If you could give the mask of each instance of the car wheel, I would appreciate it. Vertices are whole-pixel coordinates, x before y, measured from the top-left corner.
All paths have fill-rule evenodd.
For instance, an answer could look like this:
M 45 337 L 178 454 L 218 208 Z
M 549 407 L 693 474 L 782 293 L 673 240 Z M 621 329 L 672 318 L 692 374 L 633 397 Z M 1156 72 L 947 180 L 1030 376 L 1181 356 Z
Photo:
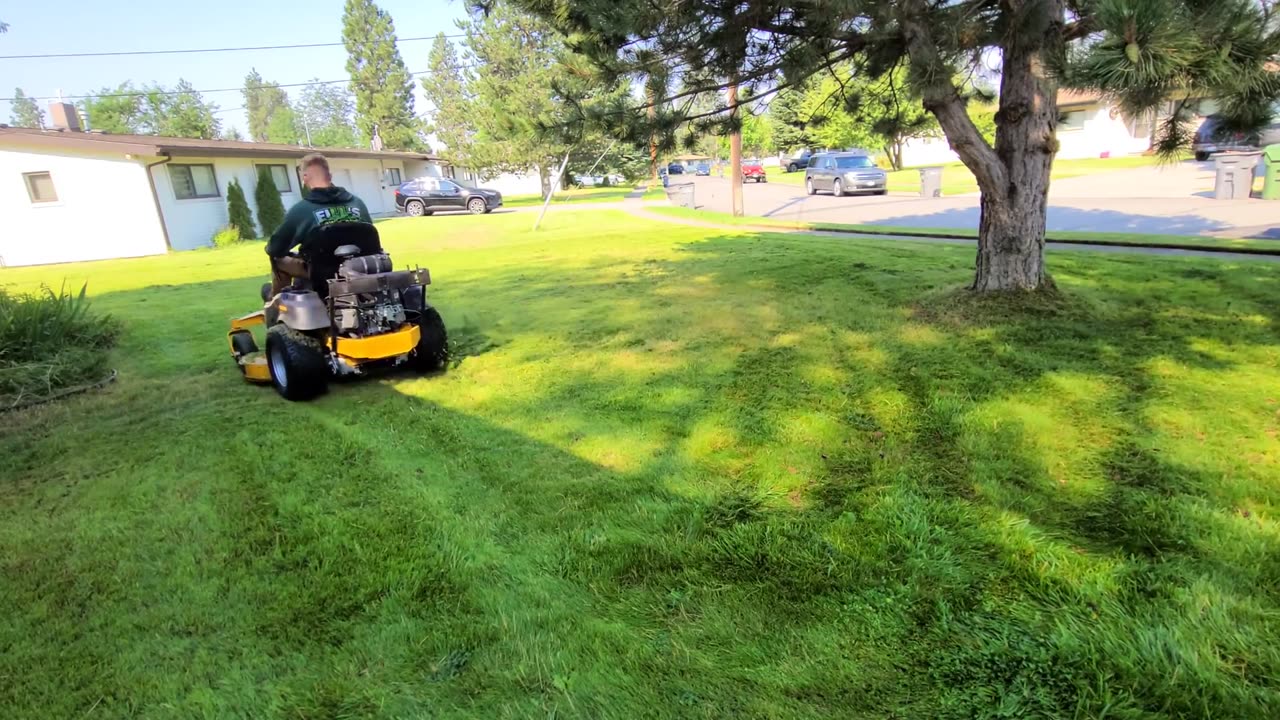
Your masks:
M 796 164 L 792 163 L 788 165 L 787 172 L 797 172 L 799 168 Z
M 844 197 L 844 191 L 841 180 L 837 179 L 833 181 L 832 192 L 834 197 Z
M 805 185 L 806 191 L 809 196 L 815 195 L 816 191 L 811 178 L 806 178 Z
M 468 211 L 472 214 L 482 214 L 486 212 L 487 206 L 485 202 L 482 198 L 473 198 L 468 201 L 467 206 Z
M 1196 161 L 1202 162 L 1206 161 L 1210 158 L 1210 154 L 1206 152 L 1196 152 L 1194 156 Z
M 418 200 L 411 200 L 406 203 L 406 212 L 409 216 L 416 217 L 422 217 L 425 213 L 425 204 Z
M 327 386 L 329 368 L 323 344 L 318 340 L 281 324 L 273 327 L 267 333 L 266 351 L 272 383 L 279 394 L 286 399 L 293 401 L 309 400 L 323 393 Z

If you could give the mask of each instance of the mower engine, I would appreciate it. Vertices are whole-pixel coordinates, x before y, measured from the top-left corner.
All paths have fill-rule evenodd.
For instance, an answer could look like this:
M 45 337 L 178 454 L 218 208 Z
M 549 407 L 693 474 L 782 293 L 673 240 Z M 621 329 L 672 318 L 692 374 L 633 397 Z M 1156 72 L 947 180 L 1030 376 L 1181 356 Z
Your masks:
M 399 290 L 388 289 L 337 298 L 334 302 L 334 317 L 340 334 L 351 337 L 359 337 L 386 333 L 401 327 L 407 319 Z M 338 278 L 348 280 L 392 271 L 392 261 L 387 253 L 350 258 L 343 261 L 338 270 Z

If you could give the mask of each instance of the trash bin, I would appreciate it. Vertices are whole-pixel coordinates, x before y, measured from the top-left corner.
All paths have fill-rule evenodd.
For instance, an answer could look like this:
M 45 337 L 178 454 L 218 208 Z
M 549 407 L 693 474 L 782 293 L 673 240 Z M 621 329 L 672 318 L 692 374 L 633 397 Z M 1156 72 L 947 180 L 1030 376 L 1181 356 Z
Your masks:
M 1229 153 L 1216 156 L 1216 173 L 1214 198 L 1220 200 L 1246 199 L 1250 197 L 1254 175 L 1254 168 L 1260 158 L 1260 153 Z
M 672 185 L 668 187 L 668 196 L 670 201 L 677 206 L 692 209 L 696 208 L 694 201 L 694 187 L 693 183 L 683 183 L 676 185 Z
M 941 197 L 942 191 L 942 167 L 924 167 L 919 169 L 921 184 L 920 196 L 931 198 Z
M 1263 155 L 1264 161 L 1264 185 L 1262 198 L 1266 200 L 1280 200 L 1280 144 L 1276 144 L 1265 147 Z

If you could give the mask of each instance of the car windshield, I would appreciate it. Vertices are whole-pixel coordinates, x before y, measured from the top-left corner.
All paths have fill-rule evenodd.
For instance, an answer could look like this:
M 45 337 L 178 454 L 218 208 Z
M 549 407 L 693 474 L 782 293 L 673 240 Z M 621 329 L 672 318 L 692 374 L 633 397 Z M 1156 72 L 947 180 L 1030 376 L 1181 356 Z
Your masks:
M 868 168 L 872 168 L 876 167 L 870 158 L 866 156 L 850 156 L 846 157 L 840 157 L 836 158 L 836 167 L 843 169 Z

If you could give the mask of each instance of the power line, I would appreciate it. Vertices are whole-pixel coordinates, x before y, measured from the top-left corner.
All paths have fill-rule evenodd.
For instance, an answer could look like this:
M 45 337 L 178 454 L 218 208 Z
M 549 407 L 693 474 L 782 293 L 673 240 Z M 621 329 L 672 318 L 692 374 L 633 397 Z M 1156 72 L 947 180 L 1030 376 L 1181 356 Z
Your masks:
M 143 97 L 151 95 L 169 96 L 190 93 L 203 94 L 225 92 L 244 92 L 244 87 L 207 89 L 147 91 L 95 94 L 31 97 L 23 98 L 36 101 L 92 99 L 127 97 Z M 262 85 L 254 90 L 265 90 L 273 88 L 287 88 L 312 86 L 351 82 L 350 77 L 338 80 L 324 81 L 313 81 L 297 83 Z M 419 71 L 407 73 L 411 77 L 427 74 L 431 71 Z M 460 66 L 460 69 L 476 69 L 477 65 Z M 20 98 L 7 97 L 0 100 L 11 102 Z
M 342 42 L 320 43 L 212 48 L 127 51 L 110 51 L 98 52 L 7 55 L 0 56 L 0 60 L 101 57 L 209 53 L 310 48 L 342 46 Z M 397 38 L 396 42 L 407 42 L 433 40 L 436 36 L 424 36 L 420 37 Z M 458 34 L 446 34 L 445 38 L 461 38 L 467 35 L 460 33 Z

